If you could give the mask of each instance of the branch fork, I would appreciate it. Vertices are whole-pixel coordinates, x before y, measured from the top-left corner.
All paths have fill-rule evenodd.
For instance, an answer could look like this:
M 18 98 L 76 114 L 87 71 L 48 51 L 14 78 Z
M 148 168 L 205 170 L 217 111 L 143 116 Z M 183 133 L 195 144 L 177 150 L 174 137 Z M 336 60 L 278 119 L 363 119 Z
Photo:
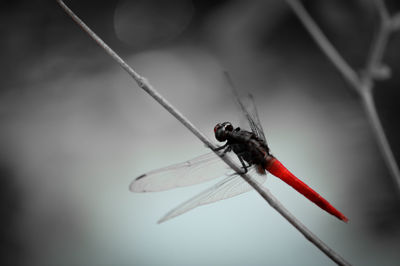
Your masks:
M 379 14 L 380 24 L 376 36 L 371 45 L 370 52 L 367 58 L 365 68 L 359 74 L 354 70 L 339 53 L 326 37 L 299 0 L 285 0 L 313 38 L 320 48 L 357 93 L 362 102 L 367 116 L 386 164 L 396 186 L 398 194 L 400 195 L 400 171 L 398 165 L 391 149 L 378 115 L 373 98 L 374 81 L 386 79 L 390 78 L 391 71 L 389 67 L 382 62 L 383 57 L 388 41 L 390 34 L 395 30 L 400 30 L 400 12 L 393 16 L 390 15 L 386 6 L 383 0 L 373 0 Z

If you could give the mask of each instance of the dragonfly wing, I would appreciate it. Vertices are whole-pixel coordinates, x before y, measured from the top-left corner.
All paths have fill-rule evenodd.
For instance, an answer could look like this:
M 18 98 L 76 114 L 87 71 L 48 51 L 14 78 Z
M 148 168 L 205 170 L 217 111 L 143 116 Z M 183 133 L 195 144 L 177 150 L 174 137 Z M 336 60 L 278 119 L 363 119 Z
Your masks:
M 248 103 L 244 104 L 243 98 L 242 100 L 230 76 L 226 71 L 225 75 L 229 84 L 233 94 L 240 108 L 243 115 L 246 119 L 253 133 L 262 140 L 266 143 L 266 140 L 264 132 L 258 116 L 258 112 L 255 104 L 253 96 L 249 93 L 248 99 Z
M 256 132 L 255 134 L 266 143 L 266 140 L 263 128 L 261 122 L 259 118 L 258 112 L 253 95 L 251 94 L 248 95 L 249 100 L 249 104 L 246 106 L 247 112 L 248 112 L 254 126 Z
M 202 205 L 208 204 L 232 197 L 252 190 L 253 188 L 244 180 L 240 176 L 236 174 L 232 174 L 227 177 L 215 185 L 211 187 L 192 198 L 178 206 L 169 212 L 158 221 L 158 223 L 161 223 L 182 214 Z M 257 174 L 253 167 L 248 173 L 255 173 L 255 175 L 248 175 L 260 184 L 264 183 L 266 180 L 266 175 L 261 175 Z
M 130 190 L 133 192 L 151 192 L 167 190 L 173 188 L 193 185 L 207 181 L 224 175 L 229 170 L 223 162 L 214 152 L 212 152 L 194 158 L 190 160 L 180 163 L 154 170 L 146 173 L 136 178 L 130 185 Z M 230 156 L 227 153 L 226 156 Z

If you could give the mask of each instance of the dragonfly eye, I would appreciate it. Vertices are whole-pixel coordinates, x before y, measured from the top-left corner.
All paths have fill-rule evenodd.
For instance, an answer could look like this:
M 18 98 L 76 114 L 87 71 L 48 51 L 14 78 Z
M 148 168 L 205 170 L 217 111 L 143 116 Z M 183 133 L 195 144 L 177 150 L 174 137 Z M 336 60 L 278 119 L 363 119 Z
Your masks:
M 218 123 L 214 128 L 214 130 L 215 136 L 218 141 L 222 142 L 226 140 L 225 131 L 225 123 Z
M 214 132 L 215 134 L 220 127 L 221 127 L 221 123 L 218 123 L 214 128 Z

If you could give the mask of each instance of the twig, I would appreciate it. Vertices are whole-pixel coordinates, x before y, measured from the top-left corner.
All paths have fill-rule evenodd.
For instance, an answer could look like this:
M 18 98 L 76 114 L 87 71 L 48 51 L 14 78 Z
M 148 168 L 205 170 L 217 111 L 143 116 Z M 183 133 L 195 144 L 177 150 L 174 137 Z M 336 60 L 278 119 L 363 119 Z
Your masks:
M 400 189 L 400 174 L 399 169 L 386 137 L 383 129 L 373 101 L 372 94 L 368 92 L 362 94 L 362 100 L 364 108 L 368 115 L 368 118 L 372 127 L 374 133 L 377 139 L 382 152 L 384 156 L 385 161 L 389 169 L 398 188 Z M 399 194 L 400 190 L 396 190 Z
M 384 2 L 384 0 L 374 0 L 374 2 L 378 9 L 379 15 L 383 21 L 390 21 L 390 16 L 386 6 Z
M 374 0 L 378 10 L 380 19 L 380 23 L 377 35 L 372 44 L 369 56 L 368 55 L 366 66 L 363 77 L 364 91 L 360 96 L 362 97 L 364 107 L 380 147 L 385 159 L 385 161 L 391 173 L 395 180 L 397 186 L 400 190 L 400 172 L 397 164 L 386 137 L 373 101 L 372 92 L 374 84 L 374 78 L 377 79 L 386 78 L 390 69 L 382 65 L 382 60 L 386 46 L 387 46 L 389 36 L 392 31 L 391 23 L 391 19 L 383 0 Z
M 319 46 L 336 67 L 348 81 L 358 93 L 360 80 L 356 73 L 343 58 L 334 47 L 320 29 L 315 22 L 311 17 L 302 4 L 302 3 L 296 0 L 285 0 L 290 5 L 292 9 L 296 14 Z
M 299 0 L 285 0 L 291 8 L 325 54 L 348 81 L 359 96 L 362 101 L 364 108 L 378 143 L 378 145 L 382 153 L 386 164 L 397 188 L 396 190 L 400 196 L 400 171 L 381 124 L 373 99 L 372 93 L 374 85 L 374 79 L 382 79 L 389 77 L 389 69 L 384 67 L 381 61 L 387 44 L 389 35 L 393 29 L 393 21 L 388 12 L 383 0 L 374 0 L 378 10 L 381 22 L 379 29 L 370 51 L 365 69 L 361 77 L 349 66 L 319 28 Z
M 389 74 L 389 68 L 382 66 L 382 60 L 389 36 L 392 30 L 391 27 L 391 19 L 384 3 L 382 0 L 374 0 L 374 2 L 377 7 L 380 19 L 380 23 L 378 31 L 375 38 L 372 43 L 369 55 L 368 55 L 366 63 L 366 69 L 363 74 L 362 81 L 364 85 L 366 90 L 373 90 L 373 83 L 374 79 L 379 79 L 386 78 Z
M 208 147 L 214 151 L 216 147 L 207 138 L 206 136 L 196 129 L 194 125 L 186 118 L 151 86 L 148 81 L 136 72 L 106 44 L 83 22 L 64 4 L 62 0 L 56 0 L 65 11 L 84 31 L 88 33 L 90 37 L 106 51 L 121 67 L 131 75 L 138 85 L 157 101 L 169 112 L 174 116 L 195 135 Z M 304 225 L 293 216 L 271 193 L 268 189 L 259 185 L 246 174 L 242 174 L 241 169 L 227 156 L 220 156 L 220 154 L 216 152 L 217 155 L 234 170 L 258 192 L 266 201 L 296 228 L 311 242 L 335 262 L 340 265 L 351 265 L 330 248 L 315 235 Z

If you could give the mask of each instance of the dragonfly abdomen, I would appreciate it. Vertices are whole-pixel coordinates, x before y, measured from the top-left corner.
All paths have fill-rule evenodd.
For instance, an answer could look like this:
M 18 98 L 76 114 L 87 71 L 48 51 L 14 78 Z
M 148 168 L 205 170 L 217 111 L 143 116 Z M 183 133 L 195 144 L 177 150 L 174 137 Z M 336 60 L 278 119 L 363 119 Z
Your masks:
M 279 178 L 292 187 L 318 206 L 346 223 L 349 219 L 345 216 L 338 210 L 334 207 L 325 199 L 321 196 L 315 191 L 302 181 L 291 173 L 281 162 L 272 156 L 269 156 L 266 161 L 265 168 L 268 172 Z

